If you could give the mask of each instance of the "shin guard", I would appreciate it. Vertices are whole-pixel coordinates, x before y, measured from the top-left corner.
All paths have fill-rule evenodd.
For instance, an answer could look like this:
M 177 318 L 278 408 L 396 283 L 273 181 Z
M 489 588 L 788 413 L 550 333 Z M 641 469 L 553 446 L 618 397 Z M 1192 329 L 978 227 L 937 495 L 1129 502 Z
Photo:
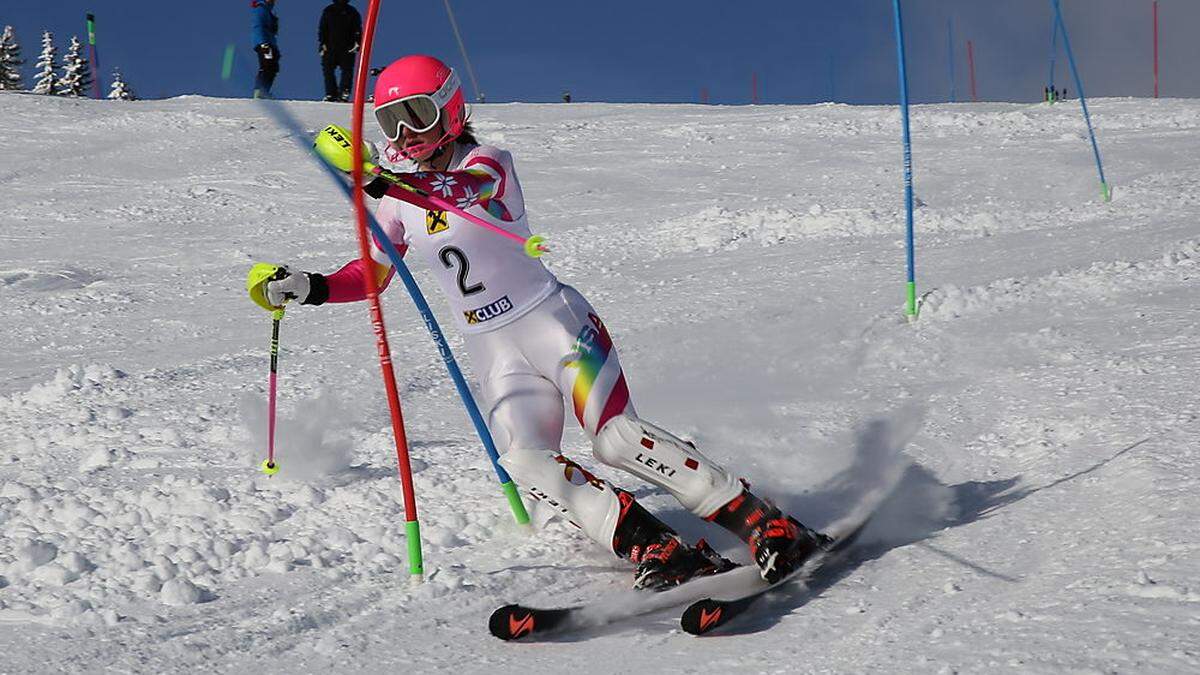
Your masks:
M 738 496 L 743 488 L 741 482 L 727 471 L 704 456 L 693 446 L 661 428 L 624 413 L 611 419 L 594 439 L 594 454 L 600 461 L 633 474 L 669 491 L 685 508 L 702 517 L 707 517 Z
M 613 549 L 615 531 L 622 510 L 620 501 L 614 488 L 562 455 L 546 450 L 515 449 L 507 452 L 501 457 L 500 463 L 526 492 L 537 501 L 545 503 L 591 538 L 606 548 Z

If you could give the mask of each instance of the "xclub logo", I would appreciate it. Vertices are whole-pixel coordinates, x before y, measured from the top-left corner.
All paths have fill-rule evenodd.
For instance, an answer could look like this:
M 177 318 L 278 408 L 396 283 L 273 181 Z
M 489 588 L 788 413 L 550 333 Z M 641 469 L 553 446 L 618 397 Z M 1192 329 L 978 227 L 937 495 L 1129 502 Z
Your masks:
M 485 322 L 504 314 L 513 309 L 513 305 L 507 295 L 490 304 L 480 308 L 469 310 L 463 312 L 467 325 L 472 325 Z

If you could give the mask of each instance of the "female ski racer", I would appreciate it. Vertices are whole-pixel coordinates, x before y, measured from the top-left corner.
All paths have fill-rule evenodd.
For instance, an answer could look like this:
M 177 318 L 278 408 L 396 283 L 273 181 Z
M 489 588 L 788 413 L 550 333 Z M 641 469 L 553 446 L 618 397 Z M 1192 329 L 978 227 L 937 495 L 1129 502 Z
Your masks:
M 592 442 L 595 458 L 667 490 L 688 510 L 735 533 L 747 542 L 764 579 L 773 583 L 830 541 L 750 492 L 747 484 L 700 453 L 694 445 L 637 416 L 612 340 L 597 312 L 577 290 L 560 282 L 538 259 L 527 256 L 520 245 L 450 212 L 428 210 L 384 195 L 375 213 L 381 227 L 403 255 L 410 247 L 432 268 L 465 336 L 487 407 L 489 426 L 502 456 L 501 464 L 531 497 L 549 504 L 596 542 L 636 565 L 635 587 L 660 589 L 732 567 L 702 540 L 689 547 L 672 529 L 636 502 L 632 494 L 596 477 L 560 453 L 565 398 Z M 379 74 L 374 91 L 374 114 L 387 140 L 390 158 L 415 160 L 420 171 L 402 175 L 412 182 L 523 238 L 530 236 L 522 193 L 510 152 L 477 142 L 466 120 L 464 97 L 456 72 L 433 56 L 414 55 L 397 60 Z M 365 300 L 363 275 L 372 273 L 385 288 L 394 271 L 377 243 L 370 270 L 358 258 L 330 275 L 288 270 L 265 287 L 272 306 L 291 300 L 310 305 Z

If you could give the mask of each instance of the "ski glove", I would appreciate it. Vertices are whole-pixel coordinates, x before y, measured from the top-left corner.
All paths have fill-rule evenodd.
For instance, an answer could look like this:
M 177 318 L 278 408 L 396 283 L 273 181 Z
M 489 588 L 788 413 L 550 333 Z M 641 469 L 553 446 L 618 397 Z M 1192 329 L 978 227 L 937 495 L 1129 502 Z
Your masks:
M 287 301 L 294 300 L 302 304 L 316 305 L 323 304 L 328 298 L 328 286 L 324 276 L 319 274 L 302 272 L 292 272 L 288 267 L 282 266 L 277 274 L 279 278 L 267 282 L 266 289 L 267 300 L 272 305 L 281 306 Z

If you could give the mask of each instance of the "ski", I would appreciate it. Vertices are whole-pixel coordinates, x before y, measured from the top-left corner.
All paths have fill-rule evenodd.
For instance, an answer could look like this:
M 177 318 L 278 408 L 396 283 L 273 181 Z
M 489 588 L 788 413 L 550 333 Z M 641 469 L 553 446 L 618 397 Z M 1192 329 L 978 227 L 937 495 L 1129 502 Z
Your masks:
M 543 609 L 527 607 L 517 604 L 510 604 L 495 610 L 489 619 L 489 630 L 492 635 L 502 640 L 515 640 L 536 634 L 543 635 L 550 634 L 563 629 L 573 623 L 572 618 L 577 619 L 582 606 L 552 609 Z
M 518 604 L 510 604 L 495 610 L 490 617 L 488 625 L 492 635 L 502 640 L 526 640 L 543 638 L 618 623 L 627 619 L 687 604 L 712 595 L 740 595 L 750 591 L 762 583 L 757 567 L 740 565 L 724 572 L 695 578 L 678 586 L 659 591 L 633 589 L 610 594 L 600 600 L 590 603 L 560 608 L 539 608 Z
M 869 515 L 849 531 L 836 539 L 834 544 L 824 552 L 815 556 L 790 575 L 772 584 L 768 584 L 760 578 L 756 587 L 739 594 L 726 594 L 722 600 L 715 597 L 703 598 L 693 602 L 685 609 L 680 618 L 681 628 L 691 635 L 704 635 L 725 625 L 754 606 L 757 602 L 772 591 L 786 584 L 798 581 L 808 581 L 846 557 L 870 521 Z
M 632 590 L 610 593 L 598 601 L 569 607 L 538 608 L 520 604 L 507 605 L 496 610 L 488 620 L 491 634 L 502 640 L 533 640 L 617 623 L 638 616 L 686 605 L 680 620 L 685 632 L 701 635 L 717 629 L 753 607 L 763 596 L 785 584 L 799 581 L 808 582 L 846 559 L 873 518 L 885 505 L 904 475 L 904 464 L 899 464 L 881 478 L 879 485 L 869 494 L 863 496 L 851 513 L 825 530 L 835 541 L 827 549 L 811 557 L 797 570 L 787 577 L 773 584 L 767 584 L 756 565 L 741 565 L 721 573 L 699 577 L 665 591 Z

